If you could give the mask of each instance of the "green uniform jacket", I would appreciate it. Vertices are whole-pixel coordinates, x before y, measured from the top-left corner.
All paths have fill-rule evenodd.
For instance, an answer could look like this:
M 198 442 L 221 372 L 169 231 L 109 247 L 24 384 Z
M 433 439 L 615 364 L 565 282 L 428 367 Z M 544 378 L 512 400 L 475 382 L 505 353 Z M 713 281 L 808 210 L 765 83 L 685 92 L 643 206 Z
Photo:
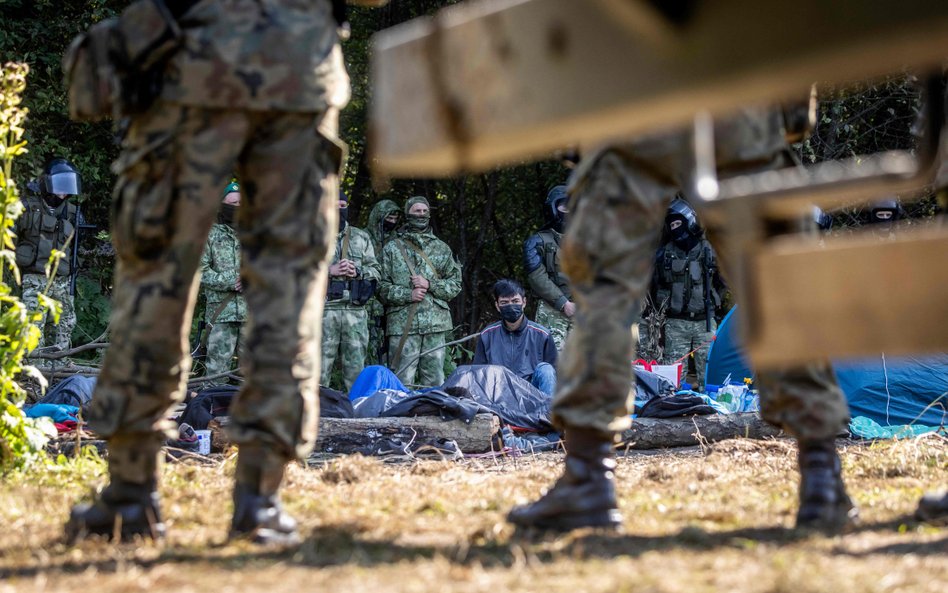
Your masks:
M 388 335 L 437 333 L 451 330 L 453 326 L 448 302 L 461 291 L 461 267 L 455 260 L 449 246 L 428 231 L 422 233 L 406 232 L 386 244 L 383 251 L 382 276 L 379 295 L 386 308 Z M 410 327 L 406 328 L 411 302 L 412 285 L 410 272 L 405 260 L 406 254 L 415 273 L 420 274 L 429 280 L 430 286 L 425 298 L 419 303 Z M 411 247 L 411 243 L 425 253 L 435 270 Z M 404 256 L 400 246 L 404 246 Z
M 370 235 L 363 230 L 347 224 L 344 230 L 337 235 L 335 250 L 332 265 L 341 260 L 342 250 L 346 234 L 349 235 L 346 259 L 353 261 L 356 266 L 359 278 L 366 280 L 380 280 L 380 270 Z M 348 290 L 344 294 L 344 298 L 326 302 L 325 309 L 344 309 L 350 306 Z M 348 282 L 351 278 L 345 277 L 331 277 L 330 281 L 338 279 Z
M 561 263 L 560 246 L 562 234 L 552 229 L 544 229 L 529 238 L 524 245 L 524 261 L 526 270 L 528 274 L 528 284 L 535 294 L 541 298 L 557 311 L 562 311 L 564 306 L 571 299 L 571 289 L 568 278 L 561 272 Z
M 226 224 L 214 224 L 211 228 L 201 262 L 201 282 L 206 299 L 205 320 L 212 324 L 216 322 L 244 322 L 248 313 L 243 296 L 234 289 L 240 274 L 240 242 L 234 230 Z M 210 318 L 228 297 L 229 301 L 214 319 Z

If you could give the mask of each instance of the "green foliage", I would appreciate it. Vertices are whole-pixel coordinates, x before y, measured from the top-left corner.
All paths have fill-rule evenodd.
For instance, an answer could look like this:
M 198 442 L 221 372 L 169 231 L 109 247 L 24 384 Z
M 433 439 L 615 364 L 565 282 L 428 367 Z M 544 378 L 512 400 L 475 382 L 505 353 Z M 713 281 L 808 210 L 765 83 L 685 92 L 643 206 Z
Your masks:
M 31 463 L 42 456 L 47 435 L 56 433 L 50 420 L 36 421 L 26 418 L 20 406 L 24 398 L 24 392 L 15 379 L 22 372 L 30 373 L 45 385 L 45 381 L 35 368 L 22 365 L 23 357 L 38 344 L 39 329 L 32 324 L 42 313 L 29 311 L 13 293 L 6 280 L 0 280 L 0 472 Z M 25 153 L 24 124 L 27 111 L 20 106 L 21 94 L 25 88 L 28 66 L 20 63 L 4 63 L 0 69 L 0 251 L 3 269 L 19 283 L 19 276 L 14 253 L 15 241 L 14 224 L 22 209 L 12 171 L 14 158 Z

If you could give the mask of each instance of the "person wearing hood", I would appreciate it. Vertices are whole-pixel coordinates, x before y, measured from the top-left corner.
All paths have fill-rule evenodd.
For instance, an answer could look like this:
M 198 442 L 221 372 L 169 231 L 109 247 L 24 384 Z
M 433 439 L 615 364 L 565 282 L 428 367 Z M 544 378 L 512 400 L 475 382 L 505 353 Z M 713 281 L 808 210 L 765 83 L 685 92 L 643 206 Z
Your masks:
M 339 360 L 346 392 L 350 389 L 365 365 L 369 338 L 368 316 L 366 305 L 375 293 L 380 272 L 370 234 L 348 223 L 348 199 L 341 191 L 338 203 L 339 211 L 339 229 L 337 234 L 334 255 L 329 268 L 329 280 L 323 316 L 321 346 L 321 385 L 330 386 L 331 375 L 335 361 Z
M 219 375 L 231 370 L 234 357 L 239 350 L 241 330 L 247 318 L 247 307 L 243 296 L 240 275 L 240 243 L 237 233 L 237 214 L 241 199 L 240 188 L 238 182 L 231 182 L 225 189 L 216 222 L 212 225 L 201 260 L 201 284 L 205 297 L 205 323 L 209 327 L 205 363 L 205 376 Z M 218 384 L 228 383 L 225 378 L 214 380 Z
M 384 199 L 375 204 L 370 213 L 366 230 L 370 236 L 380 267 L 385 245 L 396 235 L 401 219 L 401 210 L 393 200 Z M 371 298 L 366 306 L 368 316 L 369 338 L 369 343 L 367 355 L 367 364 L 387 365 L 387 348 L 385 326 L 385 312 L 383 306 L 376 295 Z
M 718 273 L 714 249 L 706 239 L 692 207 L 679 196 L 669 205 L 665 220 L 665 234 L 668 240 L 660 247 L 656 255 L 656 264 L 652 282 L 652 298 L 657 307 L 665 306 L 666 316 L 664 329 L 665 337 L 663 363 L 671 364 L 683 358 L 682 375 L 686 374 L 688 367 L 688 354 L 693 352 L 698 388 L 702 384 L 710 344 L 717 326 L 713 314 L 720 307 L 724 284 Z
M 404 231 L 385 245 L 382 257 L 382 277 L 380 283 L 380 297 L 386 308 L 386 328 L 388 339 L 390 365 L 404 385 L 438 386 L 444 382 L 445 335 L 452 330 L 453 326 L 448 302 L 461 291 L 461 268 L 455 259 L 449 246 L 435 236 L 430 227 L 430 206 L 426 198 L 417 195 L 407 201 L 404 209 L 406 223 Z
M 528 238 L 524 244 L 524 266 L 527 273 L 529 286 L 538 297 L 536 321 L 551 330 L 557 349 L 561 350 L 571 326 L 576 307 L 572 300 L 569 280 L 561 270 L 560 247 L 567 216 L 568 193 L 565 185 L 557 185 L 549 190 L 543 209 L 545 223 L 541 230 Z
M 84 223 L 73 200 L 82 190 L 81 176 L 74 166 L 64 158 L 54 157 L 47 163 L 41 176 L 26 185 L 30 191 L 22 199 L 24 212 L 16 221 L 16 263 L 20 270 L 23 302 L 31 310 L 39 310 L 39 294 L 45 294 L 62 304 L 58 324 L 52 325 L 52 317 L 44 313 L 36 323 L 41 331 L 37 347 L 54 346 L 61 350 L 68 350 L 71 344 L 71 335 L 77 320 L 74 307 L 74 298 L 70 291 L 70 277 L 73 272 L 71 258 L 67 256 L 60 259 L 55 270 L 55 275 L 48 281 L 45 268 L 53 251 L 72 249 L 76 226 Z

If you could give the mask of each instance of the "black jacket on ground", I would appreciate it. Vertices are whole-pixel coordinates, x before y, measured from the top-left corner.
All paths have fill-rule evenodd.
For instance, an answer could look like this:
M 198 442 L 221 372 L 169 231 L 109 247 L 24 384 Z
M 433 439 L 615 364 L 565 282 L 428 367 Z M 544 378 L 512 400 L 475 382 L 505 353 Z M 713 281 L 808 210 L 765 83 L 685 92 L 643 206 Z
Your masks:
M 474 358 L 472 364 L 477 365 L 487 364 L 504 366 L 520 377 L 525 378 L 531 377 L 539 363 L 546 362 L 555 366 L 557 361 L 557 350 L 549 329 L 525 318 L 518 330 L 509 332 L 502 321 L 492 323 L 483 329 L 477 343 Z

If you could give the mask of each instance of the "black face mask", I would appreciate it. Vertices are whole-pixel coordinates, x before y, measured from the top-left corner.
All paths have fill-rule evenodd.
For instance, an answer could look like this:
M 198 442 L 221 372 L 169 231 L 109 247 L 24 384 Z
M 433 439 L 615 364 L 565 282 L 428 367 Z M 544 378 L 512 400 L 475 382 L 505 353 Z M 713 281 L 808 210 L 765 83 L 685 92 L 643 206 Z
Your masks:
M 43 199 L 50 208 L 57 208 L 62 205 L 65 200 L 64 198 L 61 198 L 54 194 L 46 194 Z
M 348 215 L 348 207 L 344 208 L 339 208 L 339 212 L 338 231 L 341 232 L 345 229 L 347 225 Z
M 519 320 L 523 315 L 523 305 L 519 304 L 508 304 L 499 306 L 500 316 L 505 322 L 513 324 Z
M 384 232 L 390 232 L 396 229 L 398 225 L 398 220 L 390 221 L 386 219 L 383 219 L 382 228 Z
M 224 224 L 234 229 L 236 221 L 237 206 L 230 204 L 221 204 L 218 216 L 219 223 Z

